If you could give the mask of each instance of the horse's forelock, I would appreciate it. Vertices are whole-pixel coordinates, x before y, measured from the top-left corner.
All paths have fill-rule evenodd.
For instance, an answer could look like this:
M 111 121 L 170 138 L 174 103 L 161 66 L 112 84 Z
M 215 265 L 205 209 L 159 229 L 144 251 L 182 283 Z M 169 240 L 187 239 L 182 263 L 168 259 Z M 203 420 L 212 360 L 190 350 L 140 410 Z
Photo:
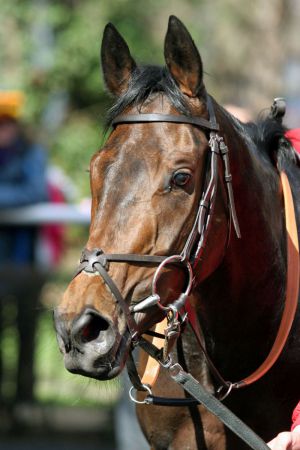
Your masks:
M 171 76 L 167 68 L 158 66 L 144 66 L 136 68 L 130 81 L 127 91 L 118 97 L 116 101 L 107 114 L 106 123 L 106 127 L 108 128 L 116 117 L 120 115 L 128 108 L 134 105 L 141 106 L 150 98 L 152 94 L 159 93 L 165 94 L 172 105 L 181 113 L 187 115 L 191 115 L 191 111 L 182 93 Z

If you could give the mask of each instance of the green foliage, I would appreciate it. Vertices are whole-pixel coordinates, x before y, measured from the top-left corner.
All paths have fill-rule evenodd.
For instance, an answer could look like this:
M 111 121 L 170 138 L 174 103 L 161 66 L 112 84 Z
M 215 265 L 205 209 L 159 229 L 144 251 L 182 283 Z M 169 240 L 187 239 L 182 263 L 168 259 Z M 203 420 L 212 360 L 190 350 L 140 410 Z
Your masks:
M 240 0 L 216 0 L 209 2 L 202 0 L 143 0 L 0 0 L 0 88 L 17 88 L 25 91 L 27 99 L 24 117 L 38 129 L 42 129 L 54 161 L 65 168 L 68 174 L 80 184 L 80 196 L 88 193 L 88 182 L 79 181 L 79 172 L 87 167 L 88 158 L 101 141 L 98 137 L 104 115 L 111 101 L 105 91 L 99 65 L 99 52 L 104 25 L 111 21 L 125 37 L 137 62 L 163 64 L 163 42 L 169 15 L 174 14 L 181 18 L 191 33 L 201 52 L 205 71 L 209 73 L 205 80 L 208 88 L 219 100 L 243 105 L 265 104 L 262 90 L 266 95 L 270 104 L 269 97 L 277 94 L 280 81 L 280 67 L 285 50 L 282 46 L 281 30 L 287 30 L 287 23 L 291 18 L 287 11 L 282 15 L 287 0 L 275 0 L 270 6 L 263 0 L 252 0 L 251 5 L 251 15 Z M 45 113 L 54 97 L 64 96 L 68 99 L 67 118 L 54 127 Z M 253 95 L 255 84 L 257 93 Z
M 63 168 L 67 174 L 71 174 L 73 180 L 79 193 L 84 196 L 89 196 L 90 192 L 89 187 L 89 165 L 91 157 L 100 146 L 102 141 L 102 131 L 98 123 L 86 114 L 72 113 L 53 141 L 52 150 L 52 161 Z
M 139 63 L 163 63 L 163 35 L 166 29 L 169 12 L 167 1 L 148 0 L 148 3 L 129 0 L 83 0 L 21 0 L 0 0 L 1 21 L 3 25 L 0 32 L 0 57 L 3 62 L 1 69 L 2 87 L 22 89 L 26 94 L 26 107 L 24 111 L 24 118 L 38 129 L 44 128 L 43 136 L 46 137 L 46 144 L 50 149 L 51 161 L 61 166 L 76 183 L 81 197 L 89 194 L 88 176 L 84 174 L 92 154 L 101 144 L 101 129 L 105 112 L 108 108 L 111 100 L 105 91 L 99 65 L 99 53 L 104 25 L 110 21 L 117 27 L 127 40 L 133 55 Z M 59 96 L 61 92 L 68 100 L 67 117 L 54 131 L 45 114 L 54 96 Z M 175 1 L 172 9 L 180 3 Z M 6 40 L 8 35 L 12 36 L 10 40 Z M 159 24 L 164 24 L 164 30 Z
M 14 381 L 16 373 L 17 357 L 17 332 L 15 325 L 16 317 L 17 313 L 15 304 L 12 298 L 8 297 L 3 303 L 2 307 L 3 309 L 2 314 L 3 320 L 1 326 L 2 327 L 1 332 L 2 336 L 1 341 L 1 350 L 3 365 L 2 370 L 3 374 L 2 385 L 2 395 L 6 401 L 14 397 L 16 387 Z

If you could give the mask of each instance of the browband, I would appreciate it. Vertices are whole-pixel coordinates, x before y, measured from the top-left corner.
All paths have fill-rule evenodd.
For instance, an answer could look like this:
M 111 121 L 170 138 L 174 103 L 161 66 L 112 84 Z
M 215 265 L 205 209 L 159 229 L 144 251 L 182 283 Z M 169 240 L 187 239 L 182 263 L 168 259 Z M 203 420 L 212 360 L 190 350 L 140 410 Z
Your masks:
M 212 104 L 211 98 L 207 95 L 207 105 L 209 113 L 210 119 L 211 120 L 207 120 L 201 117 L 195 117 L 183 115 L 172 115 L 156 113 L 127 114 L 118 116 L 112 121 L 112 126 L 114 127 L 119 124 L 130 123 L 158 122 L 184 123 L 194 125 L 199 127 L 208 129 L 212 131 L 219 131 L 219 126 L 216 122 L 214 111 Z
M 112 122 L 112 126 L 114 127 L 119 124 L 130 123 L 158 122 L 184 123 L 194 125 L 200 127 L 206 128 L 213 131 L 218 131 L 220 127 L 216 124 L 214 125 L 209 121 L 203 118 L 189 117 L 185 115 L 170 115 L 154 113 L 149 114 L 132 114 L 122 115 L 115 118 Z

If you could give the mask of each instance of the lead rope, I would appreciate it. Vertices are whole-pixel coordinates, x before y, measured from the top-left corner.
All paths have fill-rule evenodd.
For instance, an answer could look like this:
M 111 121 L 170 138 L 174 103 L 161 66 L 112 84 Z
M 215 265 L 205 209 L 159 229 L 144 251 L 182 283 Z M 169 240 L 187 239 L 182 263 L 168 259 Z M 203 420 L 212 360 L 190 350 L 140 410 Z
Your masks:
M 169 370 L 171 378 L 179 384 L 193 397 L 194 401 L 190 399 L 163 399 L 152 395 L 151 387 L 147 386 L 143 386 L 149 393 L 141 403 L 168 406 L 189 406 L 193 404 L 202 404 L 254 450 L 266 450 L 270 448 L 245 424 L 227 408 L 214 396 L 206 391 L 192 375 L 184 371 L 182 367 L 177 363 L 173 364 L 171 358 L 163 359 L 161 352 L 157 352 L 157 348 L 148 342 L 141 339 L 139 345 L 163 367 Z M 296 309 L 299 290 L 299 275 L 300 271 L 299 256 L 299 247 L 297 229 L 292 194 L 286 174 L 282 171 L 280 174 L 282 184 L 285 209 L 285 214 L 287 237 L 287 277 L 286 302 L 278 333 L 272 348 L 266 360 L 253 374 L 241 381 L 236 383 L 227 383 L 228 389 L 226 396 L 230 393 L 232 389 L 238 389 L 246 386 L 256 381 L 268 371 L 278 358 L 289 334 L 293 321 Z M 131 399 L 136 401 L 132 395 Z M 192 327 L 197 337 L 194 327 Z
M 134 369 L 130 368 L 130 379 L 135 383 L 138 390 L 148 391 L 148 395 L 141 401 L 136 399 L 132 394 L 133 386 L 129 393 L 131 400 L 140 404 L 148 404 L 164 406 L 189 406 L 201 404 L 210 412 L 213 414 L 253 450 L 269 450 L 269 448 L 263 440 L 252 430 L 213 395 L 206 391 L 196 379 L 191 374 L 186 372 L 179 363 L 173 364 L 170 355 L 167 360 L 163 360 L 162 356 L 162 352 L 145 339 L 140 338 L 139 346 L 144 350 L 164 368 L 169 371 L 171 378 L 193 397 L 192 398 L 168 399 L 157 397 L 152 395 L 152 391 L 150 386 L 141 384 L 141 389 L 139 389 L 140 380 L 134 363 L 133 365 Z M 130 361 L 133 361 L 131 356 Z M 131 375 L 135 372 L 134 376 Z
M 177 383 L 181 385 L 184 390 L 200 403 L 205 406 L 207 410 L 213 414 L 218 418 L 233 432 L 251 448 L 254 450 L 269 450 L 269 448 L 263 440 L 250 428 L 233 413 L 213 395 L 206 391 L 196 379 L 191 374 L 184 371 L 180 364 L 176 363 L 168 367 L 171 378 Z

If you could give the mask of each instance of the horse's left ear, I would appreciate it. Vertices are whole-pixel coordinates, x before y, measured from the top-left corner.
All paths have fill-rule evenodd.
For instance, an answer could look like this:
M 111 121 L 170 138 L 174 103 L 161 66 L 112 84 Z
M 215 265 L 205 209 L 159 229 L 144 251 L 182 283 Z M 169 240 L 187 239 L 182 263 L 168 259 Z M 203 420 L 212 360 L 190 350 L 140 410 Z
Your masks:
M 118 96 L 127 90 L 129 82 L 133 72 L 136 68 L 136 64 L 130 53 L 128 46 L 124 39 L 113 25 L 110 23 L 106 25 L 103 35 L 101 50 L 101 59 L 104 78 L 107 87 L 110 92 L 115 95 Z
M 203 88 L 203 68 L 201 58 L 197 48 L 188 31 L 181 21 L 174 16 L 170 16 L 169 21 L 168 28 L 165 40 L 165 50 L 164 48 L 165 61 L 172 76 L 175 80 L 183 93 L 191 97 L 196 97 Z

